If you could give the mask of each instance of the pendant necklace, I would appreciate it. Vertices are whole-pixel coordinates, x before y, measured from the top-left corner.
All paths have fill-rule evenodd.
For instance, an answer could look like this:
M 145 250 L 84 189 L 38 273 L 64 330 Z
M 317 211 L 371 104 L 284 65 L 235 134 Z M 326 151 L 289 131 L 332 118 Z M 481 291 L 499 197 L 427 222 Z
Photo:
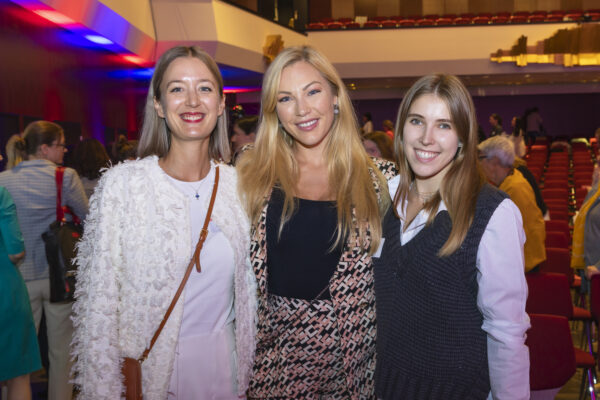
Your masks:
M 424 204 L 428 202 L 434 197 L 437 192 L 438 191 L 428 192 L 420 192 L 417 187 L 415 183 L 413 183 L 415 182 L 411 183 L 417 196 L 421 201 Z
M 200 196 L 198 192 L 202 185 L 200 185 L 197 189 L 191 188 L 193 189 L 195 193 L 194 198 L 195 196 L 196 200 L 199 200 Z
M 209 168 L 208 172 L 204 178 L 199 182 L 200 184 L 195 188 L 189 183 L 188 182 L 189 187 L 193 190 L 195 194 L 192 196 L 197 200 L 201 199 L 200 198 L 199 190 L 201 189 L 205 181 L 206 177 L 210 174 L 211 168 L 211 166 L 209 166 Z

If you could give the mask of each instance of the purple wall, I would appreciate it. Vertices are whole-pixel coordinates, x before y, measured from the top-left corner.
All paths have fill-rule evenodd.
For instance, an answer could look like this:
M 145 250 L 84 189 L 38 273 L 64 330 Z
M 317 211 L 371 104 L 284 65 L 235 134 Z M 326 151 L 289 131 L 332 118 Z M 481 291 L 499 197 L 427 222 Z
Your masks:
M 486 134 L 490 132 L 489 116 L 493 113 L 498 113 L 503 121 L 503 126 L 506 132 L 511 132 L 510 121 L 513 116 L 521 116 L 526 109 L 537 106 L 542 117 L 544 126 L 549 136 L 591 137 L 600 125 L 600 93 L 582 94 L 526 95 L 473 97 L 479 122 Z M 361 115 L 366 112 L 371 112 L 375 130 L 382 130 L 382 123 L 386 118 L 395 123 L 401 99 L 386 99 L 384 100 L 357 100 L 353 101 L 361 125 Z M 255 103 L 242 104 L 248 115 L 259 111 L 259 104 Z
M 600 125 L 600 93 L 590 94 L 525 95 L 513 96 L 499 96 L 473 97 L 479 122 L 487 134 L 491 129 L 488 119 L 492 113 L 498 113 L 503 121 L 503 126 L 506 131 L 510 131 L 510 121 L 513 116 L 521 116 L 527 108 L 537 106 L 544 122 L 543 124 L 549 136 L 571 136 L 575 137 L 582 136 L 590 137 Z M 395 122 L 401 99 L 391 99 L 387 100 L 358 100 L 354 102 L 359 117 L 365 112 L 371 112 L 375 129 L 381 129 L 383 120 L 389 119 Z

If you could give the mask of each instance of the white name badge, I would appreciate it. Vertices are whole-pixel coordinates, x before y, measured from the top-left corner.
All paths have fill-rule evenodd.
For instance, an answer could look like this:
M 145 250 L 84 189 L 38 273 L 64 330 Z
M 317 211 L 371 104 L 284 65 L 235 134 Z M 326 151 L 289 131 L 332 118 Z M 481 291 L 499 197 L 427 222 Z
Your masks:
M 381 255 L 382 250 L 385 240 L 385 238 L 381 238 L 381 240 L 379 244 L 379 246 L 377 250 L 373 255 L 372 257 L 379 258 Z

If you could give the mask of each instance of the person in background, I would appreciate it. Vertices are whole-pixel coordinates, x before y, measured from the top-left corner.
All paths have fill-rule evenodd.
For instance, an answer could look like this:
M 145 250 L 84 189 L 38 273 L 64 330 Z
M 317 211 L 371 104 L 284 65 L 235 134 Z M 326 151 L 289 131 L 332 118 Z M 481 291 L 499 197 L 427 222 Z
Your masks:
M 600 273 L 600 246 L 597 245 L 600 241 L 600 186 L 597 182 L 589 192 L 576 218 L 573 231 L 573 238 L 571 267 L 580 270 L 584 270 L 587 280 L 591 279 L 591 276 Z M 582 286 L 589 284 L 582 282 Z
M 549 220 L 550 218 L 548 209 L 541 192 L 535 177 L 531 171 L 527 167 L 526 161 L 520 158 L 515 156 L 515 160 L 513 166 L 516 169 L 520 172 L 530 185 L 534 193 L 535 197 L 536 203 L 542 214 L 545 220 Z
M 522 158 L 526 155 L 525 134 L 521 117 L 514 116 L 511 121 L 512 133 L 509 138 L 513 144 L 515 151 L 516 157 Z
M 9 138 L 6 144 L 7 163 L 5 169 L 8 170 L 14 167 L 23 161 L 23 156 L 22 152 L 17 149 L 16 143 L 21 140 L 21 135 L 15 134 Z
M 525 240 L 519 210 L 506 194 L 487 184 L 477 161 L 477 128 L 476 115 L 470 94 L 459 79 L 450 75 L 429 75 L 419 79 L 408 91 L 401 102 L 396 126 L 395 147 L 399 175 L 388 182 L 394 201 L 383 222 L 383 246 L 374 259 L 377 318 L 377 367 L 375 375 L 377 398 L 385 400 L 408 399 L 414 400 L 429 399 L 433 400 L 498 399 L 529 400 L 529 353 L 525 343 L 525 334 L 530 325 L 525 308 L 527 293 L 523 262 L 523 244 Z
M 545 133 L 542 117 L 539 113 L 539 108 L 536 106 L 527 110 L 523 118 L 524 120 L 526 132 L 529 139 L 529 144 L 533 145 L 535 142 L 537 137 Z
M 110 159 L 102 143 L 95 139 L 85 139 L 77 145 L 73 153 L 72 160 L 72 164 L 74 168 L 78 173 L 81 179 L 86 195 L 89 199 L 93 193 L 94 189 L 98 182 L 101 174 L 101 170 L 110 166 Z
M 394 136 L 394 125 L 392 121 L 387 119 L 383 121 L 383 130 L 389 138 L 393 140 Z
M 375 131 L 370 133 L 363 136 L 363 145 L 365 149 L 370 156 L 375 157 L 382 158 L 394 162 L 393 147 L 393 142 L 384 132 L 380 131 Z
M 591 276 L 599 273 L 600 267 L 600 228 L 600 183 L 595 181 L 588 193 L 575 219 L 573 230 L 573 237 L 571 267 L 577 270 L 585 270 L 585 277 L 589 280 Z M 596 164 L 594 172 L 598 174 L 598 167 Z M 587 287 L 586 283 L 582 282 L 582 287 Z
M 362 129 L 362 133 L 363 135 L 371 132 L 374 130 L 371 113 L 367 112 L 363 114 L 362 118 L 363 124 Z
M 252 223 L 251 258 L 259 289 L 257 351 L 248 393 L 249 399 L 374 399 L 373 372 L 375 365 L 375 303 L 371 257 L 380 242 L 381 215 L 389 204 L 385 178 L 379 167 L 389 176 L 395 173 L 393 163 L 380 160 L 376 165 L 364 151 L 352 104 L 344 84 L 332 65 L 321 53 L 312 47 L 303 46 L 284 49 L 271 64 L 264 76 L 261 104 L 261 117 L 255 146 L 242 154 L 237 165 L 240 177 L 240 190 Z
M 122 361 L 124 357 L 139 359 L 158 328 L 180 284 L 202 235 L 206 240 L 197 257 L 185 288 L 148 357 L 141 365 L 143 398 L 152 400 L 205 399 L 236 400 L 245 393 L 253 358 L 256 285 L 248 262 L 249 240 L 249 224 L 237 194 L 236 170 L 226 164 L 230 158 L 222 77 L 214 60 L 198 47 L 177 46 L 166 51 L 157 62 L 148 93 L 139 148 L 139 159 L 120 163 L 103 174 L 92 199 L 89 215 L 77 257 L 79 285 L 76 289 L 74 311 L 75 334 L 73 338 L 74 376 L 83 400 L 110 400 L 118 398 L 123 389 Z M 208 218 L 210 198 L 216 193 L 212 214 Z
M 498 114 L 494 113 L 492 114 L 491 114 L 489 118 L 489 122 L 492 128 L 489 137 L 494 137 L 492 136 L 500 135 L 504 133 L 504 130 L 502 126 L 502 120 L 501 118 Z
M 525 261 L 525 271 L 530 272 L 546 259 L 545 246 L 545 224 L 543 215 L 536 202 L 535 195 L 530 184 L 523 176 L 520 171 L 513 166 L 515 158 L 513 143 L 507 138 L 499 136 L 487 139 L 479 145 L 481 165 L 485 174 L 490 182 L 509 195 L 511 199 L 518 207 L 522 216 L 526 239 L 524 247 Z
M 65 151 L 65 139 L 63 129 L 57 124 L 46 121 L 34 121 L 27 126 L 22 137 L 15 142 L 16 149 L 21 152 L 23 161 L 11 169 L 0 173 L 0 185 L 6 188 L 12 197 L 16 206 L 18 219 L 25 243 L 25 257 L 19 268 L 27 286 L 36 328 L 38 330 L 43 312 L 46 319 L 50 368 L 48 396 L 48 400 L 69 400 L 72 396 L 72 384 L 68 382 L 71 365 L 69 353 L 69 346 L 73 330 L 71 319 L 72 303 L 50 303 L 50 294 L 49 271 L 42 234 L 56 218 L 57 196 L 55 173 L 57 166 L 62 164 Z M 65 168 L 62 189 L 62 205 L 67 206 L 82 220 L 86 217 L 88 210 L 88 201 L 77 173 L 72 168 Z
M 41 369 L 40 351 L 38 345 L 36 332 L 26 286 L 18 269 L 18 265 L 25 256 L 23 239 L 18 223 L 16 212 L 16 207 L 8 191 L 0 186 L 0 323 L 2 327 L 0 335 L 0 381 L 5 381 L 7 385 L 8 400 L 20 400 L 31 399 L 30 373 Z
M 245 145 L 254 143 L 256 136 L 256 132 L 258 121 L 258 116 L 246 116 L 239 119 L 234 122 L 231 134 L 229 140 L 231 144 L 232 152 L 232 163 L 235 164 L 239 152 Z
M 113 145 L 113 152 L 115 163 L 119 163 L 128 160 L 135 160 L 137 154 L 138 140 L 128 140 L 125 135 L 119 135 L 118 139 Z

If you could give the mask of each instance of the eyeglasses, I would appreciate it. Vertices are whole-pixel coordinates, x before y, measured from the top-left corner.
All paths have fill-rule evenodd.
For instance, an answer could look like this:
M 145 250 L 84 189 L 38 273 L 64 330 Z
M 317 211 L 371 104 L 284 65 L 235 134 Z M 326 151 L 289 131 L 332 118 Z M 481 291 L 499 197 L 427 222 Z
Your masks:
M 64 143 L 54 143 L 56 144 L 52 144 L 52 146 L 62 147 L 65 148 L 66 146 L 66 144 Z

